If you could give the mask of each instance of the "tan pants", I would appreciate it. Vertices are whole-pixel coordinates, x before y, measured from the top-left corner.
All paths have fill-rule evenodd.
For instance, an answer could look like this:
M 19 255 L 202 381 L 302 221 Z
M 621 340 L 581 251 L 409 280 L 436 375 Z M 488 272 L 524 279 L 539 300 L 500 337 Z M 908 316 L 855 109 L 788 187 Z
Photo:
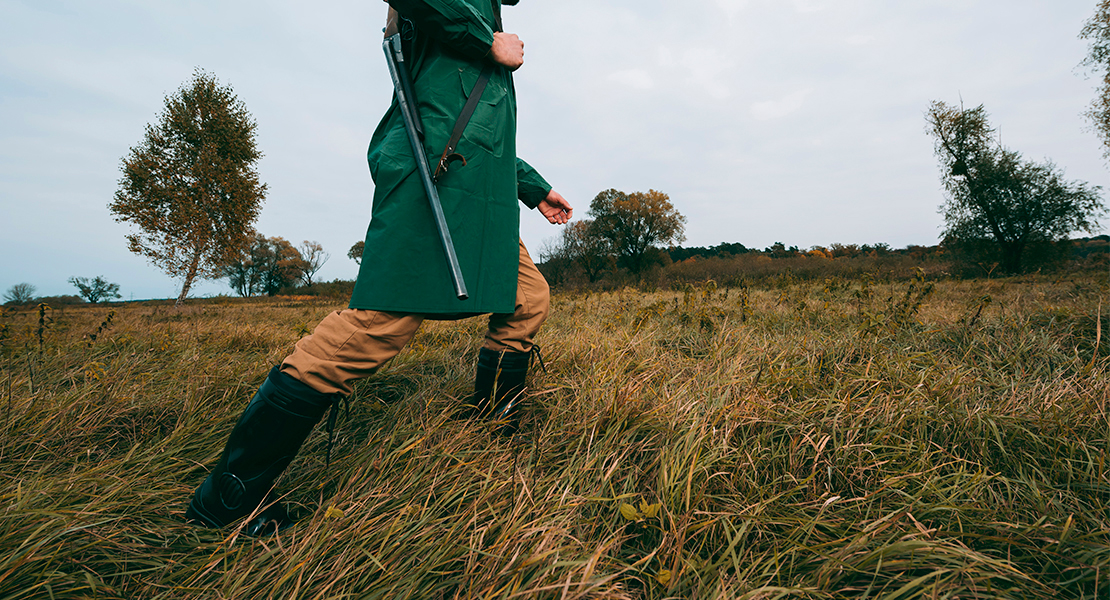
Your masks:
M 415 334 L 426 316 L 421 314 L 392 313 L 371 310 L 347 309 L 327 315 L 310 335 L 297 342 L 294 352 L 284 359 L 280 370 L 322 393 L 351 394 L 353 382 L 371 375 L 384 364 L 399 353 Z M 515 312 L 510 314 L 491 314 L 484 347 L 497 351 L 529 352 L 533 345 L 533 339 L 549 312 L 549 286 L 537 269 L 521 240 Z

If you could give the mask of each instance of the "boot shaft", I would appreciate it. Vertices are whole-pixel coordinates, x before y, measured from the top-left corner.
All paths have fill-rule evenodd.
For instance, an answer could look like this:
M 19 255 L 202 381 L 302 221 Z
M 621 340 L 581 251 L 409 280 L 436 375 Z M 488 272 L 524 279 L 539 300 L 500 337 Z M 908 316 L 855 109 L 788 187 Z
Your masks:
M 254 511 L 267 497 L 276 480 L 291 462 L 312 430 L 337 399 L 337 395 L 319 393 L 274 367 L 243 413 L 230 434 L 219 462 L 194 495 L 186 517 L 212 527 L 222 527 Z
M 476 415 L 504 422 L 504 433 L 514 433 L 517 427 L 519 404 L 524 392 L 526 379 L 532 353 L 522 353 L 507 351 L 496 351 L 481 347 L 476 368 L 475 391 L 470 402 Z

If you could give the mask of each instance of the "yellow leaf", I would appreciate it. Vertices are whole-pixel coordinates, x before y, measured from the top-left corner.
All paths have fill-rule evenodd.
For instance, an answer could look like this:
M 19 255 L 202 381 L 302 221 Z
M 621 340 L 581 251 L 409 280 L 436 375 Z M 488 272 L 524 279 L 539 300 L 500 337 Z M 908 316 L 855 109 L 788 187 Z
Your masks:
M 666 586 L 670 583 L 672 576 L 672 572 L 669 570 L 661 570 L 655 577 L 659 584 Z
M 337 508 L 333 505 L 328 507 L 325 514 L 325 519 L 339 519 L 343 518 L 346 514 L 342 510 Z
M 626 503 L 622 503 L 619 508 L 621 515 L 627 520 L 632 521 L 636 521 L 640 516 L 635 507 L 631 505 Z

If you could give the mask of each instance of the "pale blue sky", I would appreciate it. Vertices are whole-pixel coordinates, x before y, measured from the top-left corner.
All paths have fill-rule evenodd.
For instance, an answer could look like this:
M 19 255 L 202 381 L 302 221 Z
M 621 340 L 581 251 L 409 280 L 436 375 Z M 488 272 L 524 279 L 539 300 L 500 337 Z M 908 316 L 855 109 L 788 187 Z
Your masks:
M 1078 66 L 1086 51 L 1077 34 L 1094 9 L 1095 0 L 694 0 L 679 3 L 654 0 L 526 0 L 505 10 L 506 28 L 525 39 L 528 60 L 516 77 L 520 114 L 519 152 L 573 202 L 582 218 L 594 194 L 611 187 L 629 191 L 663 190 L 687 219 L 687 246 L 739 242 L 759 249 L 777 241 L 804 247 L 842 243 L 936 244 L 942 223 L 936 209 L 943 198 L 923 115 L 931 100 L 985 104 L 1006 145 L 1033 159 L 1052 158 L 1072 178 L 1106 186 L 1109 180 L 1098 142 L 1082 117 L 1096 86 Z M 232 86 L 258 121 L 262 177 L 270 191 L 257 227 L 265 235 L 321 242 L 332 257 L 318 277 L 351 279 L 358 270 L 345 251 L 365 234 L 373 188 L 365 163 L 366 144 L 391 94 L 379 42 L 386 4 L 372 0 L 181 2 L 0 0 L 0 256 L 0 292 L 19 282 L 31 282 L 42 295 L 75 293 L 67 277 L 103 275 L 120 284 L 125 298 L 174 297 L 179 284 L 125 249 L 126 226 L 114 223 L 106 208 L 117 186 L 119 162 L 175 90 L 200 66 Z M 522 235 L 535 255 L 558 230 L 533 213 L 523 215 Z M 231 292 L 223 281 L 196 287 L 199 295 Z

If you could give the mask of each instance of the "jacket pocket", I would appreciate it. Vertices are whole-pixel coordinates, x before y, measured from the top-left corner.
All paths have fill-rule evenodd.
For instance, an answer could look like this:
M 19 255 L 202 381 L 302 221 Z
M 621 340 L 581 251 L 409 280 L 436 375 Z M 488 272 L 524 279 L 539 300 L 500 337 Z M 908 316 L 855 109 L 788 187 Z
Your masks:
M 507 121 L 512 118 L 512 112 L 507 99 L 508 95 L 505 88 L 495 75 L 490 78 L 474 112 L 464 130 L 458 151 L 469 160 L 464 143 L 472 144 L 495 157 L 503 157 L 505 146 L 505 135 L 508 130 Z M 459 70 L 459 82 L 463 98 L 468 98 L 480 74 L 467 69 Z

